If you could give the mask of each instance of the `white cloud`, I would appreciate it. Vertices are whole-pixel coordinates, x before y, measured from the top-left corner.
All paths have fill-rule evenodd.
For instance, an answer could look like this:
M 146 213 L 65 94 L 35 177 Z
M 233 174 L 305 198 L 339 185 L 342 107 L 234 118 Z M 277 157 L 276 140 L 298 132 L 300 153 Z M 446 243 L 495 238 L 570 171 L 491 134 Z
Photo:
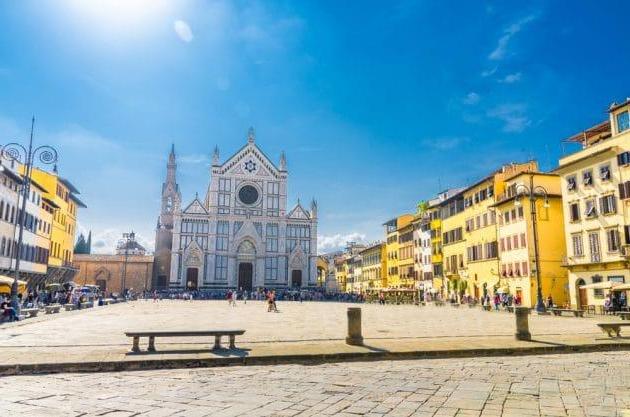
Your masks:
M 494 68 L 482 71 L 481 76 L 484 77 L 488 77 L 494 74 L 498 69 L 498 67 L 494 67 Z
M 538 14 L 531 14 L 510 25 L 504 30 L 504 35 L 499 38 L 496 48 L 492 51 L 488 57 L 491 60 L 502 60 L 506 56 L 507 50 L 509 43 L 514 36 L 518 33 L 529 23 L 533 21 L 538 18 Z
M 466 95 L 466 97 L 462 100 L 464 104 L 471 105 L 477 104 L 480 101 L 480 97 L 481 98 L 479 94 L 474 92 L 471 92 Z
M 503 122 L 503 126 L 502 131 L 510 133 L 519 133 L 525 130 L 531 124 L 531 120 L 527 117 L 525 105 L 517 103 L 515 104 L 506 104 L 500 105 L 488 111 L 488 116 L 499 120 Z
M 104 150 L 115 150 L 120 148 L 120 145 L 111 139 L 102 136 L 96 133 L 86 129 L 79 125 L 71 124 L 66 127 L 62 130 L 51 135 L 50 140 L 62 147 L 70 147 L 79 150 L 89 150 L 91 151 L 95 149 Z
M 501 83 L 504 83 L 509 84 L 514 83 L 520 81 L 522 77 L 522 72 L 519 72 L 515 73 L 506 75 L 503 79 L 497 80 Z
M 194 36 L 190 27 L 186 21 L 180 20 L 176 20 L 174 23 L 174 30 L 178 37 L 183 41 L 188 43 L 193 40 Z
M 116 246 L 121 238 L 123 233 L 128 231 L 115 228 L 106 228 L 108 229 L 96 230 L 92 230 L 92 253 L 99 254 L 111 254 L 115 253 Z M 136 239 L 138 243 L 147 249 L 148 253 L 154 251 L 154 243 L 153 239 L 148 239 L 144 236 L 136 232 Z M 79 230 L 87 237 L 88 232 L 84 230 Z
M 345 248 L 346 244 L 349 242 L 365 243 L 366 235 L 358 232 L 355 232 L 347 234 L 337 234 L 329 236 L 321 235 L 318 236 L 318 252 L 321 253 L 331 252 Z
M 429 139 L 422 141 L 422 144 L 427 147 L 432 148 L 436 150 L 449 150 L 455 148 L 469 140 L 465 137 L 442 137 L 438 138 Z

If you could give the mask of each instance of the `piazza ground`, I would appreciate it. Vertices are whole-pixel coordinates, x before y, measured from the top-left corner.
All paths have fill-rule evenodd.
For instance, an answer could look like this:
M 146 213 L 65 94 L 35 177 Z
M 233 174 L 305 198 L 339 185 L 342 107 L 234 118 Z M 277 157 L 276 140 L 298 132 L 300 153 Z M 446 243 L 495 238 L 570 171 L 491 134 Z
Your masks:
M 103 416 L 107 417 L 208 416 L 218 417 L 239 416 L 399 416 L 447 417 L 458 416 L 508 417 L 549 416 L 630 416 L 630 356 L 625 352 L 596 352 L 572 354 L 511 357 L 494 357 L 339 363 L 313 366 L 295 365 L 231 367 L 103 373 L 14 376 L 0 378 L 0 410 L 5 415 L 36 416 Z
M 279 302 L 280 313 L 268 313 L 263 302 L 249 301 L 246 305 L 239 301 L 238 307 L 229 307 L 226 301 L 192 301 L 168 300 L 159 302 L 138 301 L 78 311 L 48 315 L 0 326 L 0 368 L 5 374 L 27 365 L 41 365 L 43 371 L 127 369 L 190 366 L 195 361 L 243 359 L 253 364 L 265 358 L 275 358 L 281 363 L 287 358 L 318 358 L 324 361 L 342 360 L 346 358 L 361 359 L 361 355 L 397 355 L 425 353 L 429 356 L 456 356 L 469 352 L 474 355 L 480 352 L 512 353 L 530 349 L 552 350 L 561 347 L 605 349 L 617 347 L 630 348 L 630 338 L 609 338 L 600 332 L 595 323 L 616 318 L 602 316 L 581 318 L 530 315 L 531 342 L 515 341 L 515 319 L 513 314 L 502 312 L 483 312 L 480 308 L 392 305 L 303 302 Z M 156 339 L 157 353 L 129 354 L 132 341 L 123 334 L 127 330 L 201 330 L 226 328 L 245 329 L 245 335 L 237 339 L 237 351 L 210 352 L 213 339 L 207 338 Z M 365 346 L 349 346 L 344 342 L 347 327 L 346 312 L 348 307 L 362 307 Z M 54 367 L 64 364 L 98 364 L 98 368 Z M 126 367 L 108 368 L 99 364 L 124 363 Z M 146 349 L 146 341 L 141 341 L 141 347 Z

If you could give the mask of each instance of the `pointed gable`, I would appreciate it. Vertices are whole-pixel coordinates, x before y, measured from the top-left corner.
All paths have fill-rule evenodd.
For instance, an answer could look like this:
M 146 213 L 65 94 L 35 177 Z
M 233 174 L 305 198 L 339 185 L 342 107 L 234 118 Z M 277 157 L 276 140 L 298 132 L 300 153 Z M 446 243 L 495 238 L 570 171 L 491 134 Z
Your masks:
M 232 173 L 237 174 L 245 174 L 244 169 L 252 168 L 256 170 L 249 173 L 255 173 L 256 175 L 269 176 L 280 179 L 280 171 L 276 166 L 255 143 L 249 142 L 218 167 L 218 174 Z M 246 168 L 244 164 L 248 164 Z
M 185 214 L 208 214 L 207 210 L 205 208 L 198 198 L 199 197 L 195 197 L 195 198 L 192 203 L 191 203 L 187 206 L 183 212 Z
M 310 214 L 303 208 L 299 202 L 294 207 L 289 213 L 287 217 L 290 219 L 297 219 L 310 220 Z

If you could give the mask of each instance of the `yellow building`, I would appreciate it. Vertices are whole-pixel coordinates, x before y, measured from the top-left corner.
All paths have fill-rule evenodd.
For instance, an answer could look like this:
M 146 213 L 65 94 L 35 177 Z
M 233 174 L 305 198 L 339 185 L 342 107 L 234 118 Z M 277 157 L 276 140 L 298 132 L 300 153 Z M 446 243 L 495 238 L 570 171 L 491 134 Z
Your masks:
M 50 249 L 48 263 L 49 269 L 48 277 L 60 280 L 71 280 L 76 271 L 72 266 L 77 220 L 77 211 L 79 207 L 83 208 L 87 207 L 78 198 L 79 191 L 67 180 L 61 177 L 55 172 L 47 172 L 37 168 L 32 169 L 32 179 L 48 191 L 43 195 L 57 207 L 54 211 L 50 239 Z
M 567 252 L 566 266 L 568 270 L 569 292 L 572 307 L 584 308 L 588 305 L 603 305 L 606 289 L 580 289 L 584 285 L 610 281 L 630 283 L 629 257 L 630 253 L 630 156 L 630 99 L 623 103 L 611 105 L 607 121 L 601 123 L 568 139 L 568 141 L 580 143 L 584 149 L 559 159 L 559 167 L 554 171 L 561 176 L 561 186 L 564 203 L 564 221 Z
M 497 214 L 498 226 L 500 289 L 512 295 L 520 295 L 524 306 L 535 307 L 537 300 L 537 271 L 539 271 L 542 291 L 543 301 L 551 295 L 556 305 L 563 305 L 568 301 L 567 275 L 561 261 L 566 252 L 562 198 L 560 186 L 560 179 L 558 175 L 543 173 L 527 172 L 518 174 L 506 179 L 504 192 L 497 195 L 496 202 L 493 206 Z M 536 234 L 534 234 L 532 212 L 533 206 L 536 214 Z M 534 206 L 530 202 L 529 192 L 534 189 Z M 538 247 L 538 258 L 536 258 L 536 243 Z
M 386 265 L 387 269 L 386 280 L 384 283 L 384 288 L 402 288 L 399 273 L 399 230 L 412 223 L 414 216 L 410 214 L 404 214 L 389 221 L 384 224 L 386 236 Z M 413 269 L 413 256 L 410 263 Z
M 447 289 L 450 296 L 460 296 L 465 294 L 479 299 L 499 286 L 499 260 L 497 246 L 496 214 L 493 207 L 496 194 L 505 192 L 505 179 L 521 172 L 537 172 L 537 162 L 531 161 L 523 164 L 509 164 L 504 166 L 445 201 L 441 208 L 442 222 L 442 239 L 444 272 L 447 279 Z
M 335 271 L 335 277 L 339 291 L 343 292 L 347 292 L 346 286 L 347 286 L 348 256 L 345 254 L 339 256 L 334 259 Z
M 382 289 L 383 277 L 386 273 L 385 261 L 384 256 L 386 252 L 384 243 L 379 242 L 369 246 L 360 252 L 362 269 L 361 267 L 360 291 L 362 292 Z
M 417 288 L 417 276 L 414 264 L 414 241 L 413 237 L 414 227 L 413 223 L 414 217 L 412 216 L 410 221 L 399 229 L 398 230 L 398 254 L 397 258 L 398 262 L 398 270 L 399 288 L 413 289 Z

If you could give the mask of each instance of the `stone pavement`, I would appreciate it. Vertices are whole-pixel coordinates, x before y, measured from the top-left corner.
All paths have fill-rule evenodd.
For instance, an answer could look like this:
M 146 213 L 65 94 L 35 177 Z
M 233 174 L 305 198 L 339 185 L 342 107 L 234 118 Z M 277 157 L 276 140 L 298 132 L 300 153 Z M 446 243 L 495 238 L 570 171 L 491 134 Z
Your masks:
M 15 376 L 0 378 L 0 411 L 4 415 L 37 416 L 191 416 L 347 416 L 482 416 L 486 417 L 557 416 L 630 416 L 630 355 L 624 352 L 594 353 L 535 356 L 338 363 L 313 366 L 293 365 L 234 367 L 104 373 Z
M 598 321 L 615 319 L 610 317 L 584 318 L 541 316 L 533 314 L 529 320 L 534 342 L 523 342 L 514 340 L 514 316 L 509 313 L 484 312 L 477 308 L 428 307 L 362 304 L 365 347 L 352 347 L 344 343 L 347 307 L 357 304 L 279 302 L 280 313 L 267 313 L 263 302 L 250 302 L 231 308 L 223 301 L 141 301 L 40 317 L 0 327 L 0 372 L 9 373 L 5 369 L 30 364 L 98 364 L 98 368 L 66 366 L 64 370 L 105 370 L 166 367 L 156 365 L 154 361 L 171 362 L 169 367 L 186 366 L 184 362 L 212 360 L 235 363 L 261 363 L 264 358 L 317 356 L 321 359 L 349 359 L 348 355 L 361 356 L 365 354 L 385 356 L 412 352 L 416 356 L 428 356 L 432 353 L 477 355 L 483 351 L 506 354 L 516 350 L 537 348 L 546 350 L 571 346 L 597 346 L 609 344 L 630 348 L 630 338 L 611 339 L 603 335 L 595 325 Z M 213 340 L 201 338 L 157 339 L 157 354 L 128 355 L 132 340 L 124 336 L 125 330 L 156 329 L 204 329 L 208 328 L 244 328 L 247 334 L 237 339 L 237 345 L 241 350 L 214 353 L 208 350 Z M 125 363 L 124 367 L 109 367 L 102 365 Z

